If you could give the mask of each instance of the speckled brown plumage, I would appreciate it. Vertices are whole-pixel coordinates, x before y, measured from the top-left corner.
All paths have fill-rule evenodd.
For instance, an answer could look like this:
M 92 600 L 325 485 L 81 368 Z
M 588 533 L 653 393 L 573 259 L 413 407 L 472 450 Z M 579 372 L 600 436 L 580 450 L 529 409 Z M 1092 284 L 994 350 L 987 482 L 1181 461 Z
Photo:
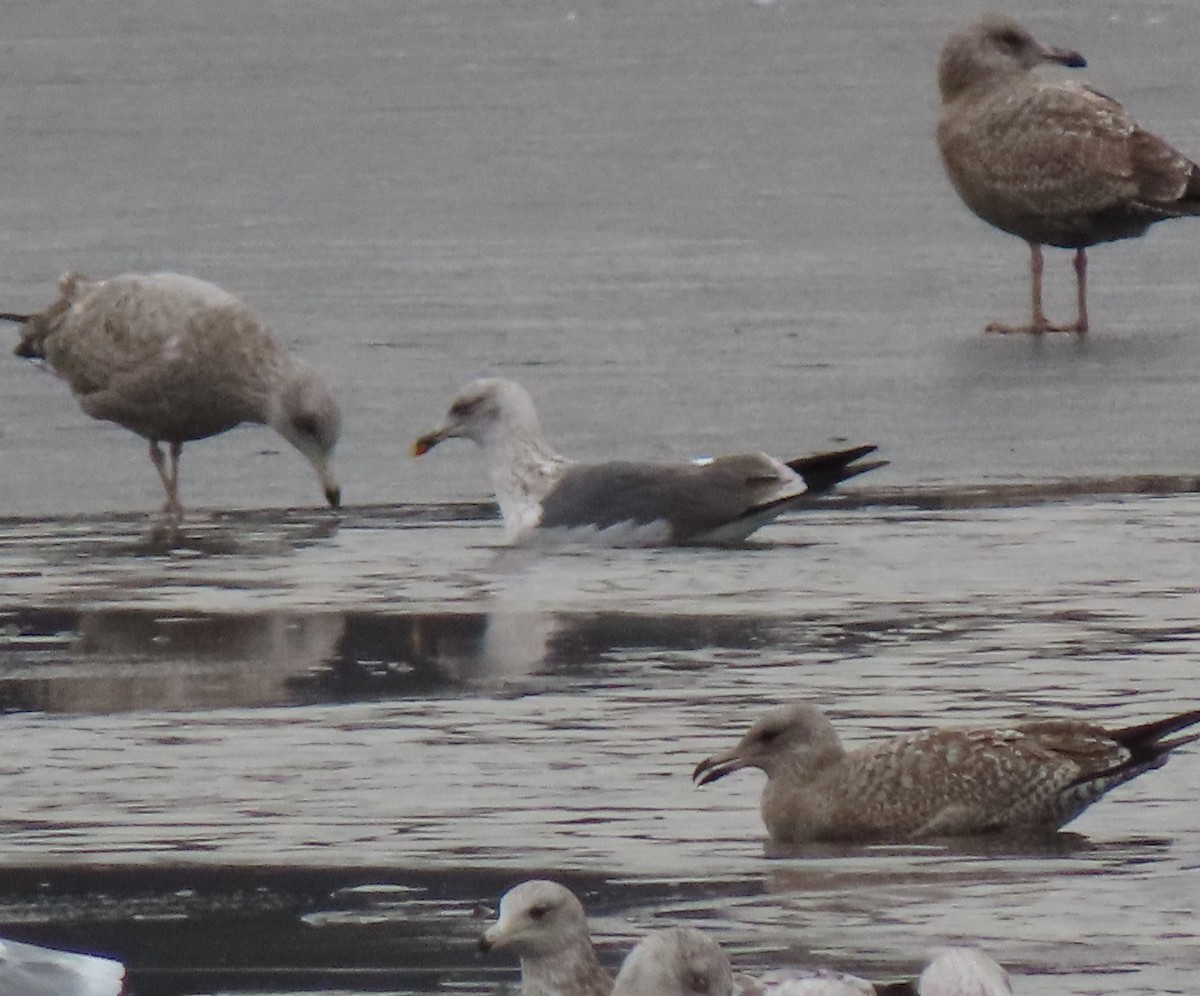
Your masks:
M 981 219 L 1030 243 L 1033 316 L 1029 326 L 991 325 L 990 331 L 1087 331 L 1086 284 L 1086 246 L 1140 236 L 1155 222 L 1200 213 L 1200 167 L 1160 138 L 1140 127 L 1115 100 L 1077 82 L 1036 78 L 1029 70 L 1046 61 L 1071 66 L 1086 65 L 1078 52 L 1045 46 L 1010 18 L 991 16 L 953 33 L 945 43 L 939 65 L 939 84 L 943 108 L 936 135 L 947 174 L 965 204 Z M 1073 325 L 1051 326 L 1041 308 L 1042 245 L 1075 249 L 1078 316 Z
M 815 705 L 801 703 L 777 708 L 757 721 L 733 749 L 700 762 L 694 776 L 702 785 L 745 767 L 758 767 L 768 774 L 760 808 L 771 839 L 786 844 L 814 840 L 903 839 L 1019 831 L 1051 831 L 1066 824 L 1112 788 L 1164 763 L 1171 749 L 1199 738 L 1198 734 L 1168 740 L 1169 735 L 1200 721 L 1200 709 L 1139 726 L 1113 730 L 1079 720 L 1047 720 L 986 729 L 933 729 L 888 739 L 847 753 L 829 721 Z
M 174 273 L 147 274 L 128 274 L 101 281 L 70 273 L 59 282 L 60 298 L 43 311 L 32 315 L 4 314 L 0 317 L 25 324 L 16 355 L 44 361 L 68 383 L 81 408 L 92 417 L 120 424 L 150 441 L 150 455 L 167 493 L 166 511 L 178 515 L 178 458 L 183 442 L 210 437 L 245 422 L 269 424 L 313 463 L 330 504 L 337 506 L 341 494 L 329 464 L 340 430 L 340 414 L 335 400 L 316 373 L 283 348 L 248 305 L 211 283 Z M 159 443 L 169 443 L 171 460 L 169 469 Z

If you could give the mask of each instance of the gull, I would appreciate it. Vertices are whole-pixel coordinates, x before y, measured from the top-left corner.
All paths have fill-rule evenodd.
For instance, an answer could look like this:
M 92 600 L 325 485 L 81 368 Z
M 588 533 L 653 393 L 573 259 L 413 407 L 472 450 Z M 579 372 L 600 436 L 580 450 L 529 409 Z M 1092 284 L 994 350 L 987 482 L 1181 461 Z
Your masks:
M 268 424 L 312 463 L 330 507 L 340 505 L 340 489 L 331 469 L 331 456 L 340 432 L 340 413 L 335 399 L 318 375 L 303 361 L 287 352 L 247 305 L 212 283 L 176 273 L 124 274 L 102 281 L 70 273 L 58 283 L 60 298 L 42 312 L 31 314 L 1 313 L 0 318 L 25 325 L 15 355 L 43 361 L 68 383 L 82 410 L 93 418 L 117 423 L 148 440 L 150 457 L 166 492 L 165 514 L 181 516 L 178 464 L 183 442 L 214 436 L 245 422 Z
M 775 843 L 876 839 L 900 840 L 1004 832 L 1048 832 L 1060 828 L 1113 788 L 1165 763 L 1173 749 L 1200 738 L 1200 733 L 1168 740 L 1169 736 L 1200 721 L 1200 709 L 1125 728 L 1111 729 L 1076 719 L 1032 721 L 999 728 L 928 729 L 846 751 L 830 722 L 814 704 L 799 703 L 778 707 L 760 718 L 732 749 L 699 762 L 692 777 L 702 786 L 745 767 L 758 767 L 768 776 L 759 807 L 769 835 Z
M 478 943 L 482 951 L 511 951 L 520 959 L 522 996 L 608 996 L 612 987 L 612 977 L 599 963 L 589 935 L 584 909 L 578 898 L 566 887 L 548 880 L 528 880 L 512 888 L 501 897 L 497 921 L 482 934 Z
M 612 996 L 1013 996 L 1007 973 L 981 949 L 974 947 L 948 947 L 935 952 L 918 980 L 876 984 L 854 975 L 827 969 L 788 968 L 769 971 L 757 977 L 732 972 L 728 957 L 716 941 L 692 927 L 677 927 L 650 933 L 627 955 L 613 985 Z
M 988 332 L 1088 331 L 1086 296 L 1087 246 L 1141 236 L 1156 221 L 1200 214 L 1200 167 L 1157 136 L 1141 128 L 1118 102 L 1079 82 L 1038 78 L 1029 71 L 1044 62 L 1079 68 L 1087 64 L 1079 52 L 1043 45 L 1013 19 L 992 15 L 951 34 L 942 49 L 938 75 L 943 110 L 936 130 L 942 159 L 950 181 L 966 206 L 985 222 L 1025 240 L 1030 247 L 1032 316 L 1028 326 L 988 325 Z M 1042 310 L 1043 245 L 1074 249 L 1078 316 L 1072 325 L 1051 325 Z
M 682 926 L 652 932 L 640 941 L 624 960 L 613 985 L 612 996 L 731 996 L 733 989 L 733 976 L 729 959 L 716 941 L 695 928 Z
M 123 990 L 124 968 L 119 962 L 101 957 L 58 950 L 0 938 L 0 992 L 6 996 L 118 996 Z
M 632 462 L 573 463 L 552 449 L 544 437 L 531 397 L 518 383 L 504 378 L 480 378 L 466 385 L 452 402 L 444 424 L 415 441 L 412 452 L 419 457 L 447 438 L 472 439 L 483 449 L 509 542 L 518 542 L 535 537 L 587 540 L 610 546 L 717 545 L 738 543 L 791 507 L 847 479 L 882 465 L 885 461 L 853 465 L 876 448 L 870 445 L 809 456 L 786 463 L 762 453 L 748 453 L 688 463 L 667 464 Z

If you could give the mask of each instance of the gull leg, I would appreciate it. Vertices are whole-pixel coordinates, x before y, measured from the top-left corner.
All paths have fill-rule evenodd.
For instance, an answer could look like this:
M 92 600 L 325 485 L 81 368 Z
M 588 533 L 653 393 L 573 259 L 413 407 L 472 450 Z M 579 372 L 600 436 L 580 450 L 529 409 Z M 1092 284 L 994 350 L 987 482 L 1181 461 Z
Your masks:
M 1001 334 L 1022 333 L 1040 335 L 1047 332 L 1072 331 L 1081 332 L 1086 330 L 1086 311 L 1083 303 L 1086 280 L 1079 275 L 1086 272 L 1086 256 L 1083 249 L 1077 250 L 1075 263 L 1080 307 L 1080 317 L 1076 325 L 1060 326 L 1050 324 L 1044 313 L 1042 301 L 1044 259 L 1041 245 L 1030 242 L 1031 303 L 1031 323 L 1027 326 L 1010 326 L 991 322 L 984 331 Z
M 1077 320 L 1073 330 L 1080 334 L 1086 334 L 1088 330 L 1088 320 L 1086 299 L 1087 281 L 1087 262 L 1086 249 L 1081 247 L 1076 250 L 1074 261 L 1074 266 L 1076 274 L 1077 303 Z
M 169 443 L 170 465 L 168 470 L 168 461 L 162 450 L 158 440 L 152 439 L 149 444 L 149 455 L 163 485 L 167 500 L 163 508 L 165 514 L 173 517 L 182 513 L 178 500 L 178 463 L 182 444 L 175 442 Z

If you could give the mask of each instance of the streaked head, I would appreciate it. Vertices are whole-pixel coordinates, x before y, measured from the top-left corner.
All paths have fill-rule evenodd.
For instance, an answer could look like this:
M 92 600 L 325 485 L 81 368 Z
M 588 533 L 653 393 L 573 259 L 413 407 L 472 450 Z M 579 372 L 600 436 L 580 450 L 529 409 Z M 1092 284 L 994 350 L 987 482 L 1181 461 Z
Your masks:
M 589 939 L 585 912 L 579 899 L 566 887 L 548 880 L 530 880 L 513 887 L 501 897 L 497 921 L 483 933 L 479 940 L 480 949 L 486 952 L 495 950 L 510 951 L 522 958 L 539 958 L 552 956 Z
M 733 985 L 731 965 L 728 958 L 714 939 L 691 927 L 676 927 L 648 934 L 627 956 L 615 980 L 612 996 L 730 996 Z
M 341 431 L 341 415 L 339 407 L 330 390 L 313 371 L 303 364 L 298 363 L 273 400 L 269 421 L 271 426 L 309 460 L 316 472 L 329 505 L 334 508 L 340 506 L 341 490 L 332 470 L 332 455 Z
M 420 456 L 448 438 L 470 439 L 484 446 L 497 431 L 516 431 L 536 434 L 540 432 L 536 411 L 528 392 L 514 381 L 504 378 L 478 378 L 462 388 L 451 404 L 443 424 L 416 440 L 412 449 L 414 456 Z
M 952 33 L 944 44 L 939 62 L 939 87 L 944 102 L 981 81 L 1022 74 L 1043 63 L 1054 63 L 1073 68 L 1086 66 L 1086 61 L 1078 51 L 1044 45 L 1036 40 L 1030 32 L 1013 19 L 999 15 L 989 15 L 976 22 Z
M 733 748 L 705 759 L 696 766 L 693 777 L 698 785 L 704 785 L 746 767 L 758 767 L 770 777 L 782 764 L 807 769 L 842 756 L 844 752 L 836 732 L 817 706 L 802 702 L 775 708 L 757 720 Z

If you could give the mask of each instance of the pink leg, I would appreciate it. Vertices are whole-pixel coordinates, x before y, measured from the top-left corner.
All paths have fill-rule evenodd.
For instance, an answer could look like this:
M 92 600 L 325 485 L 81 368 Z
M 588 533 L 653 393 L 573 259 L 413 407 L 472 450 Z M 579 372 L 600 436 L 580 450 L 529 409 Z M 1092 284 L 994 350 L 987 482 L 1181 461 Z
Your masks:
M 1088 320 L 1086 299 L 1087 277 L 1087 262 L 1086 249 L 1082 247 L 1076 250 L 1074 261 L 1077 289 L 1077 320 L 1073 330 L 1080 334 L 1086 334 L 1088 330 Z
M 167 499 L 162 511 L 172 517 L 182 515 L 182 509 L 178 500 L 178 466 L 182 444 L 173 441 L 169 445 L 169 470 L 167 464 L 167 458 L 163 453 L 158 440 L 151 440 L 149 444 L 149 455 L 164 487 Z
M 1069 331 L 1086 332 L 1086 311 L 1084 303 L 1086 280 L 1086 256 L 1083 249 L 1077 250 L 1075 261 L 1080 308 L 1080 317 L 1076 325 L 1066 326 L 1051 325 L 1043 312 L 1042 291 L 1044 260 L 1041 245 L 1029 242 L 1030 252 L 1031 296 L 1031 323 L 1027 326 L 1010 326 L 999 323 L 990 323 L 984 331 L 1004 334 L 1015 333 L 1027 333 L 1039 335 L 1048 332 Z

